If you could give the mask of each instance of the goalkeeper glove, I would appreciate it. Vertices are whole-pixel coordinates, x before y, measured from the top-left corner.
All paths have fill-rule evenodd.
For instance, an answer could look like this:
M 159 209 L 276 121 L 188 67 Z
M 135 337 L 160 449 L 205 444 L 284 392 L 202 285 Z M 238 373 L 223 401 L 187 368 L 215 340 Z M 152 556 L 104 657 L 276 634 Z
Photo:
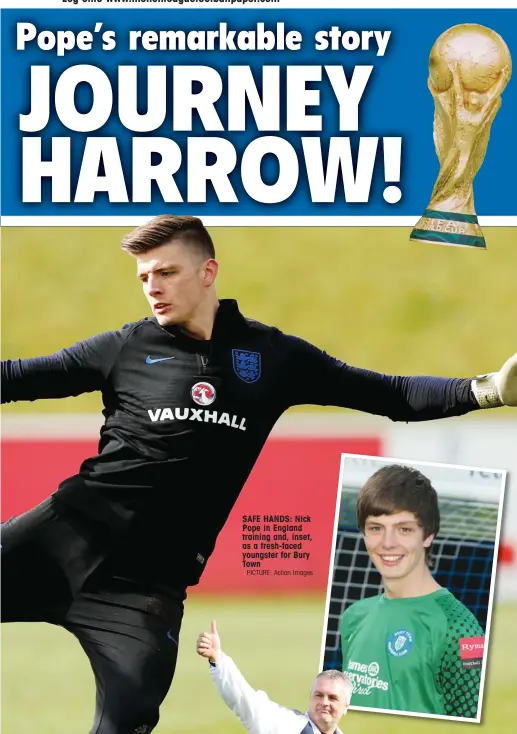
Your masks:
M 473 379 L 471 384 L 473 393 L 478 403 L 481 408 L 488 408 L 499 407 L 503 405 L 517 407 L 517 352 L 505 362 L 501 369 L 497 372 L 491 373 L 484 375 L 480 375 Z

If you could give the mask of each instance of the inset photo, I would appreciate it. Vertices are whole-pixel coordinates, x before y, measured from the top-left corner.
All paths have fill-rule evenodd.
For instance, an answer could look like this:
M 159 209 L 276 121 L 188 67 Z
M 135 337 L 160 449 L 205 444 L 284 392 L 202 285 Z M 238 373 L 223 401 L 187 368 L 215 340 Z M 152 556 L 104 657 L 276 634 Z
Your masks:
M 342 454 L 320 665 L 321 670 L 339 669 L 346 673 L 353 685 L 350 709 L 480 723 L 504 493 L 507 471 L 349 454 Z

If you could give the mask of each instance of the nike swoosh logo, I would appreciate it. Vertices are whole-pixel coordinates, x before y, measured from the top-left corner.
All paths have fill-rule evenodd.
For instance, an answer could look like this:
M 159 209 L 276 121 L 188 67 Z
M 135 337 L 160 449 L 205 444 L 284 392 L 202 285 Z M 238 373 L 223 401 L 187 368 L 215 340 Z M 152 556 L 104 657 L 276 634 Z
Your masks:
M 146 364 L 151 364 L 163 361 L 174 359 L 174 357 L 159 358 L 153 359 L 149 354 L 146 359 Z
M 178 643 L 176 639 L 172 636 L 171 631 L 172 630 L 168 630 L 167 635 L 167 636 L 170 640 L 176 644 L 177 647 Z

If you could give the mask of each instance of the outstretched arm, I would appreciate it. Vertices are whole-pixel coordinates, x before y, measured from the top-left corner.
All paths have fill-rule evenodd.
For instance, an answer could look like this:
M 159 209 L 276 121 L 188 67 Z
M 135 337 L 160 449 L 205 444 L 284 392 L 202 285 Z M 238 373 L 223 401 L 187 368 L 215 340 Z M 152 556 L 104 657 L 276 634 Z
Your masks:
M 106 332 L 77 343 L 52 355 L 34 358 L 1 361 L 1 379 L 2 383 L 1 398 L 2 404 L 17 401 L 67 397 L 103 389 L 105 382 L 128 333 L 128 328 L 124 328 L 119 331 Z
M 247 730 L 252 734 L 298 734 L 303 728 L 304 717 L 270 700 L 264 691 L 256 690 L 251 687 L 237 667 L 233 660 L 222 652 L 215 621 L 211 621 L 211 633 L 204 632 L 199 635 L 197 642 L 196 649 L 199 655 L 206 658 L 210 661 L 210 674 L 219 693 L 226 704 L 236 715 Z
M 290 405 L 314 404 L 319 405 L 334 405 L 386 416 L 395 421 L 422 421 L 461 415 L 483 407 L 496 407 L 504 404 L 517 406 L 517 357 L 511 358 L 500 371 L 487 377 L 483 389 L 478 378 L 449 378 L 426 376 L 393 376 L 353 367 L 332 357 L 298 337 L 287 336 L 289 350 L 280 391 Z M 501 376 L 506 367 L 505 377 Z M 507 401 L 502 402 L 506 394 Z

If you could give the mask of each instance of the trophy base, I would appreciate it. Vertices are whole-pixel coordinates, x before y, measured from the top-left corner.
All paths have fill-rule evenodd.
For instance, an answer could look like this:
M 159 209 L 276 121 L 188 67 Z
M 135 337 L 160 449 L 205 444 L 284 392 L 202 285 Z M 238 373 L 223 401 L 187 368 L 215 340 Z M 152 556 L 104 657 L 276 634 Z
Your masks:
M 430 209 L 426 209 L 411 233 L 410 240 L 414 241 L 436 243 L 444 245 L 463 247 L 472 247 L 486 249 L 486 243 L 476 215 L 451 212 L 446 212 Z

